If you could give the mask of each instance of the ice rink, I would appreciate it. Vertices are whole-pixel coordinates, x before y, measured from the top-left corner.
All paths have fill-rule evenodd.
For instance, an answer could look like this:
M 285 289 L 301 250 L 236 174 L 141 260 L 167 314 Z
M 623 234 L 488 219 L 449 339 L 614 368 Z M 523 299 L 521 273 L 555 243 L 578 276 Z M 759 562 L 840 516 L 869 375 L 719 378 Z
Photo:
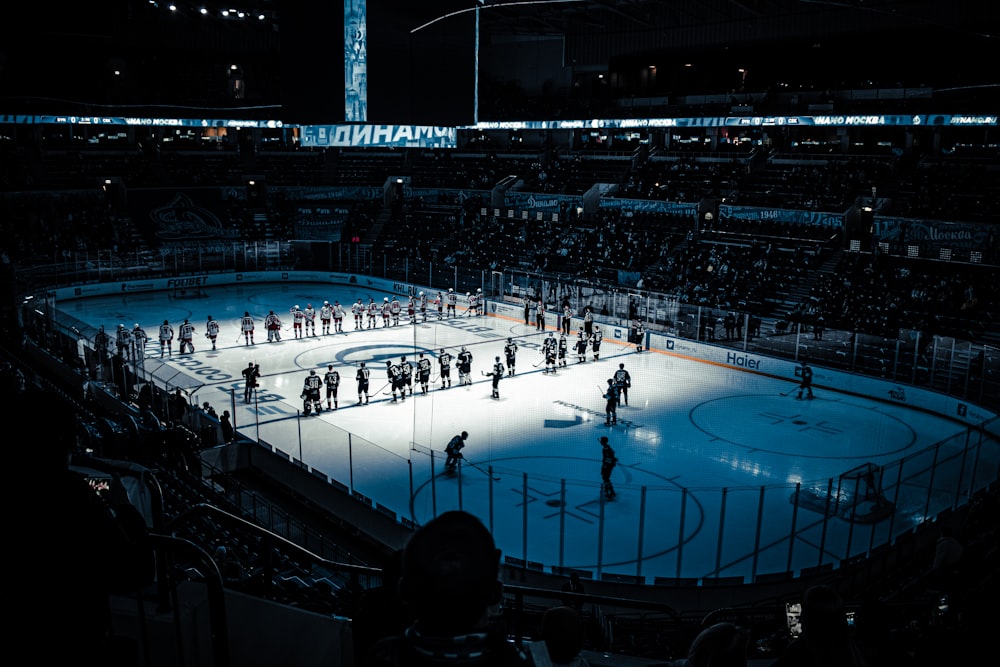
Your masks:
M 151 338 L 136 369 L 162 386 L 181 387 L 194 404 L 230 410 L 240 433 L 281 451 L 383 509 L 418 524 L 447 509 L 460 507 L 478 515 L 491 527 L 506 557 L 536 568 L 571 567 L 602 576 L 643 579 L 741 577 L 813 567 L 856 555 L 923 520 L 928 492 L 921 478 L 879 480 L 882 493 L 897 506 L 894 516 L 878 522 L 847 521 L 843 514 L 867 492 L 864 484 L 840 475 L 862 465 L 885 466 L 962 432 L 962 426 L 925 413 L 815 387 L 815 400 L 796 400 L 796 380 L 737 371 L 659 351 L 636 352 L 633 346 L 606 339 L 596 362 L 590 349 L 580 364 L 574 349 L 579 322 L 572 325 L 566 366 L 545 374 L 541 340 L 556 329 L 553 317 L 547 331 L 497 316 L 438 318 L 432 305 L 426 322 L 408 323 L 405 298 L 400 326 L 356 329 L 349 305 L 393 295 L 344 285 L 294 283 L 214 287 L 196 296 L 145 292 L 59 302 L 60 311 L 94 326 L 141 325 Z M 432 389 L 393 403 L 386 384 L 385 360 L 416 360 L 421 353 L 432 361 Z M 322 376 L 331 364 L 340 372 L 339 409 L 304 418 L 299 396 L 310 368 Z M 316 336 L 294 337 L 289 310 L 293 305 L 319 307 L 338 300 L 348 311 L 341 334 L 323 335 L 317 317 Z M 186 317 L 196 326 L 195 353 L 161 355 L 155 332 L 165 318 L 177 330 Z M 603 389 L 621 363 L 633 383 L 615 426 L 606 427 Z M 463 345 L 473 354 L 471 386 L 461 386 L 454 366 L 451 387 L 443 390 L 436 359 L 443 348 L 455 356 Z M 489 372 L 509 337 L 519 344 L 515 376 L 501 379 L 498 399 L 492 399 Z M 601 494 L 599 437 L 607 435 L 620 460 L 612 476 L 618 497 L 607 502 Z M 463 429 L 469 433 L 460 475 L 443 475 L 444 445 Z M 244 402 L 241 372 L 250 362 L 261 365 L 261 387 L 250 403 Z M 362 360 L 371 371 L 370 403 L 359 405 L 354 374 Z M 268 343 L 262 320 L 270 309 L 285 323 L 281 342 Z M 256 319 L 255 345 L 245 345 L 238 326 L 245 310 Z M 221 323 L 215 352 L 204 334 L 207 314 Z M 823 507 L 816 498 L 844 497 L 845 507 Z

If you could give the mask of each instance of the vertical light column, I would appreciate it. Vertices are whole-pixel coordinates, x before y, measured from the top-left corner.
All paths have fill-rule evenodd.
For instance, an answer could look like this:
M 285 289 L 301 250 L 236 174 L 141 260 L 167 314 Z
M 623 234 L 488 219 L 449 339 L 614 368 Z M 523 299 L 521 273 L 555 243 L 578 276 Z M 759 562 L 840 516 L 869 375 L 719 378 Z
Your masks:
M 345 99 L 344 118 L 346 122 L 367 122 L 367 9 L 366 0 L 344 0 L 344 69 Z

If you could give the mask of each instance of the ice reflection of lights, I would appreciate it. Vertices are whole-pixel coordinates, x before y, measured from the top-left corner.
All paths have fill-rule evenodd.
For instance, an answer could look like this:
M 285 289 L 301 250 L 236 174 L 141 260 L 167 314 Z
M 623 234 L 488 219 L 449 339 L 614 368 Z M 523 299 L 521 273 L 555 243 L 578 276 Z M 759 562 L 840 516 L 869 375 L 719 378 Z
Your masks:
M 736 455 L 738 451 L 728 451 L 718 457 L 718 461 L 729 466 L 733 470 L 758 478 L 770 478 L 771 474 L 757 461 L 750 457 L 744 458 Z

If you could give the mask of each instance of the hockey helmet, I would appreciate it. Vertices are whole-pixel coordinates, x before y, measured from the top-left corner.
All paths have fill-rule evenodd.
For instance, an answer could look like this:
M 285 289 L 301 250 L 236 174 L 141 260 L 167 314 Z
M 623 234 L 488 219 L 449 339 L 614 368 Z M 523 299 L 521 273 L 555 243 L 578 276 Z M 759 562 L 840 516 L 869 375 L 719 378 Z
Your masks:
M 391 366 L 391 360 L 386 360 L 386 364 L 387 366 Z
M 453 288 L 449 288 L 448 290 L 449 292 L 453 292 L 454 291 Z
M 119 329 L 124 329 L 124 326 L 126 326 L 122 323 L 121 322 L 118 326 Z
M 298 310 L 300 308 L 299 305 L 296 304 L 294 307 L 295 310 Z
M 137 329 L 141 328 L 139 324 L 140 323 L 135 323 L 133 328 L 136 329 Z
M 471 292 L 467 292 L 467 296 L 471 296 Z
M 482 291 L 481 288 L 477 288 L 477 292 L 481 292 Z
M 422 290 L 420 293 L 419 291 L 419 296 L 424 296 L 424 292 Z
M 507 342 L 512 342 L 512 338 L 510 337 L 508 337 Z
M 386 296 L 384 299 L 385 302 L 388 302 L 389 300 L 388 296 L 387 298 Z
M 329 305 L 329 301 L 324 300 L 324 305 Z M 359 300 L 360 302 L 360 297 Z
M 316 373 L 315 369 L 310 369 L 310 371 L 309 373 L 311 376 L 316 374 Z
M 601 436 L 599 439 L 602 445 L 608 445 L 608 437 L 606 436 Z
M 467 350 L 468 349 L 464 346 L 462 346 L 461 349 L 462 352 L 466 352 Z
M 495 359 L 498 363 L 500 360 L 500 356 L 496 356 Z

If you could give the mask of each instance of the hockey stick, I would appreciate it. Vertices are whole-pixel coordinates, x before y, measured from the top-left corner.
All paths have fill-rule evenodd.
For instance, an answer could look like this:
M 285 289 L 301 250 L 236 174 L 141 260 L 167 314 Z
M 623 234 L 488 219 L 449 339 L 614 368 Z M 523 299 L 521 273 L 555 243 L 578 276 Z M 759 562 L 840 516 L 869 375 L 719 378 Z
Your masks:
M 501 481 L 500 477 L 491 475 L 489 472 L 480 468 L 476 465 L 466 459 L 466 463 L 473 468 L 490 478 L 494 481 Z
M 546 361 L 545 357 L 544 357 L 537 363 L 532 365 L 533 368 L 537 368 L 543 363 Z

